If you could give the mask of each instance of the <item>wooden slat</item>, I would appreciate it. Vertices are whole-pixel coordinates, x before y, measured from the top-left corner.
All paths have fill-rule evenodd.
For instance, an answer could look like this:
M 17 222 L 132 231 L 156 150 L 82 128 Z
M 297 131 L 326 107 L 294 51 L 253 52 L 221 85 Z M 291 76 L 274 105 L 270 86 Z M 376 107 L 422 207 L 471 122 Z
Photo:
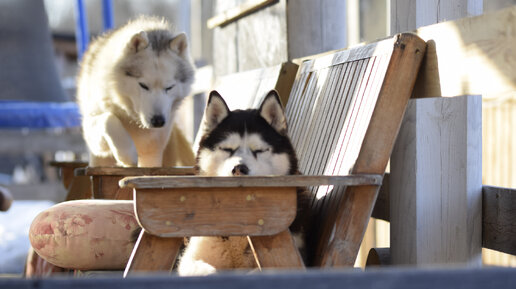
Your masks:
M 244 188 L 234 187 L 230 188 L 186 188 L 162 190 L 158 189 L 135 189 L 135 209 L 138 221 L 142 228 L 151 234 L 162 237 L 207 236 L 233 236 L 252 235 L 256 236 L 276 234 L 287 229 L 293 221 L 296 215 L 296 209 L 297 191 L 295 187 L 273 188 L 275 187 L 259 188 L 254 187 Z
M 148 272 L 170 272 L 176 260 L 183 242 L 183 238 L 161 238 L 148 234 L 142 230 L 131 255 L 124 273 L 124 277 L 131 275 L 135 275 Z
M 305 268 L 304 264 L 290 231 L 288 229 L 273 236 L 254 236 L 249 238 L 254 253 L 260 269 L 272 269 L 276 270 L 281 269 L 303 269 Z
M 310 153 L 314 143 L 313 136 L 317 131 L 315 127 L 318 124 L 317 117 L 320 113 L 321 107 L 326 100 L 325 95 L 327 91 L 329 91 L 329 85 L 325 85 L 331 81 L 331 68 L 325 68 L 318 74 L 317 83 L 317 94 L 311 97 L 312 101 L 303 115 L 302 118 L 304 122 L 302 126 L 302 134 L 300 135 L 301 143 L 294 147 L 300 157 L 299 163 L 300 167 L 304 168 L 308 167 L 310 163 L 313 159 Z
M 249 176 L 227 177 L 182 176 L 160 176 L 138 177 L 126 177 L 119 182 L 120 187 L 125 187 L 143 189 L 159 188 L 163 189 L 168 188 L 189 188 L 196 187 L 200 188 L 219 187 L 300 187 L 326 185 L 340 185 L 345 186 L 368 185 L 380 185 L 382 181 L 382 175 L 359 174 L 357 175 L 331 176 L 322 175 L 318 176 L 302 175 L 274 176 Z
M 357 173 L 373 172 L 382 174 L 385 170 L 408 100 L 411 95 L 418 71 L 426 48 L 426 43 L 414 35 L 403 34 L 397 36 L 393 51 L 373 115 L 362 144 L 360 153 L 354 166 L 352 172 Z M 353 265 L 377 195 L 378 187 L 368 186 L 348 187 L 345 195 L 338 206 L 337 214 L 330 217 L 328 221 L 332 224 L 324 228 L 320 239 L 316 256 L 320 258 L 315 262 L 322 266 L 349 266 Z
M 339 97 L 333 98 L 326 96 L 324 111 L 320 117 L 319 125 L 316 129 L 317 134 L 315 141 L 312 145 L 312 149 L 310 154 L 313 158 L 312 165 L 308 168 L 308 172 L 312 171 L 315 174 L 324 174 L 324 165 L 326 161 L 324 157 L 334 146 L 330 139 L 332 138 L 331 131 L 337 121 L 339 116 L 334 114 L 338 104 L 346 96 L 339 95 L 338 90 L 342 83 L 346 83 L 346 72 L 350 65 L 344 64 L 333 68 L 334 72 L 331 79 L 332 83 L 328 93 L 335 93 Z
M 482 210 L 483 220 L 482 232 L 483 236 L 482 246 L 491 249 L 511 254 L 516 256 L 516 189 L 509 189 L 497 187 L 483 186 Z

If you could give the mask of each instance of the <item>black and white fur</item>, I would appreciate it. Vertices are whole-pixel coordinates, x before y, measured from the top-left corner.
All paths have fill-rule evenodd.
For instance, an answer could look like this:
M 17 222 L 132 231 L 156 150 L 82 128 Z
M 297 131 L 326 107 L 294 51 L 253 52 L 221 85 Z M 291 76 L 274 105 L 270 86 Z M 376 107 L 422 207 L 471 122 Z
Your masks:
M 196 169 L 199 175 L 214 176 L 271 175 L 290 175 L 298 173 L 298 165 L 295 151 L 287 134 L 287 124 L 285 115 L 276 91 L 270 91 L 258 109 L 238 110 L 230 111 L 225 102 L 218 92 L 212 91 L 209 98 L 205 113 L 204 133 L 199 145 Z M 179 275 L 205 275 L 214 273 L 219 270 L 238 268 L 251 269 L 257 267 L 246 237 L 191 237 L 178 266 Z M 301 238 L 296 238 L 298 247 L 303 246 Z M 296 225 L 298 232 L 300 226 Z

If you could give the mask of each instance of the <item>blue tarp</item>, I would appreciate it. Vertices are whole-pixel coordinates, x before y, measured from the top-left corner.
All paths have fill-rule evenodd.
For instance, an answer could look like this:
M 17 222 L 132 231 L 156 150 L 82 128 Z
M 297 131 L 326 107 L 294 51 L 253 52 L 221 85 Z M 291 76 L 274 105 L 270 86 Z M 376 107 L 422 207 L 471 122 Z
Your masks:
M 36 129 L 59 128 L 65 128 L 80 127 L 80 114 L 77 104 L 73 102 L 37 102 L 15 101 L 0 101 L 0 129 L 18 129 L 23 128 Z

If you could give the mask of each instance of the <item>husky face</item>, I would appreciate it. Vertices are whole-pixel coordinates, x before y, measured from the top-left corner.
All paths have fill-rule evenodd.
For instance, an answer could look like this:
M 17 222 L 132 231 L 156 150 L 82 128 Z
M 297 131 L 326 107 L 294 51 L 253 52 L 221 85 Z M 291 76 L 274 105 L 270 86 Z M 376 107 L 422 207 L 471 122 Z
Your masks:
M 118 73 L 122 74 L 118 79 L 124 79 L 118 83 L 118 90 L 125 100 L 129 100 L 126 105 L 140 126 L 144 128 L 159 128 L 170 124 L 173 120 L 174 114 L 182 99 L 189 93 L 190 85 L 193 81 L 194 68 L 190 61 L 187 49 L 187 41 L 185 33 L 174 37 L 163 31 L 142 31 L 132 37 L 125 51 L 126 56 L 120 63 Z
M 217 91 L 211 91 L 205 114 L 205 132 L 200 142 L 197 157 L 197 170 L 200 175 L 221 176 L 256 175 L 284 175 L 297 173 L 297 161 L 294 150 L 287 135 L 287 126 L 285 116 L 276 91 L 271 91 L 264 100 L 259 109 L 240 110 L 230 111 L 223 99 Z

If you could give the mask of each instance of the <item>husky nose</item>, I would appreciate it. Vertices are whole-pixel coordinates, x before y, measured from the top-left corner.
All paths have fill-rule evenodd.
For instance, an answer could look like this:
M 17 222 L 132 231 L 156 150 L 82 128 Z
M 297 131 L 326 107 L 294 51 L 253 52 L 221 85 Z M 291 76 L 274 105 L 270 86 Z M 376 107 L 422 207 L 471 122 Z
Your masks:
M 236 166 L 235 166 L 232 171 L 232 173 L 234 176 L 247 175 L 249 174 L 249 168 L 245 165 L 241 164 Z
M 161 115 L 154 115 L 151 119 L 151 125 L 154 127 L 161 127 L 165 124 L 165 120 L 163 116 Z

